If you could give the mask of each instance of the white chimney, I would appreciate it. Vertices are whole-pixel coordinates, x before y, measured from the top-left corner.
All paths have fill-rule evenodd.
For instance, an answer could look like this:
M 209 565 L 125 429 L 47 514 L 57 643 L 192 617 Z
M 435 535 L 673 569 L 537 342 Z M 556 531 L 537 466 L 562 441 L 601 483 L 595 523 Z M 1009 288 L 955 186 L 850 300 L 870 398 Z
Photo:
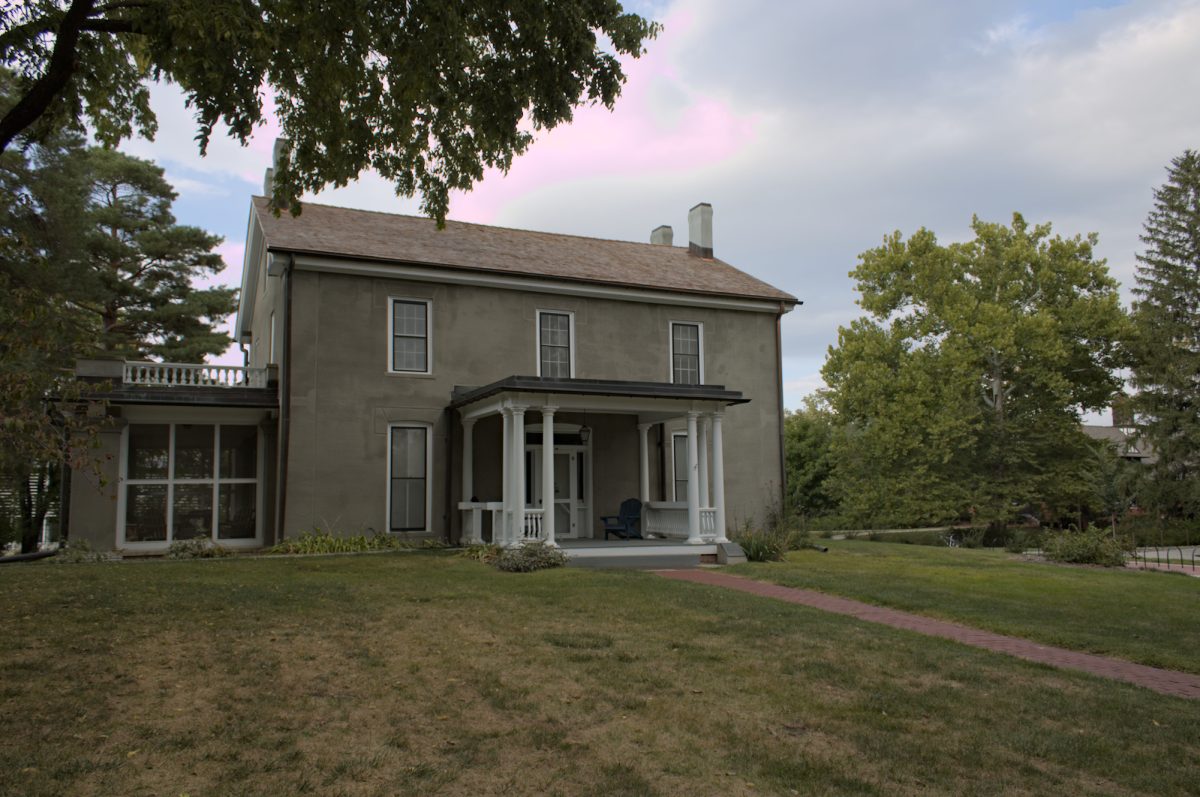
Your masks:
M 652 229 L 650 240 L 651 244 L 669 246 L 673 246 L 673 230 L 671 226 L 667 225 L 661 225 L 653 230 Z
M 689 210 L 689 255 L 709 259 L 713 258 L 712 217 L 712 206 L 707 203 L 700 203 Z
M 266 197 L 273 198 L 274 194 L 274 179 L 282 158 L 286 153 L 290 145 L 289 140 L 284 138 L 277 138 L 274 143 L 272 161 L 272 166 L 267 168 L 264 173 L 263 192 Z

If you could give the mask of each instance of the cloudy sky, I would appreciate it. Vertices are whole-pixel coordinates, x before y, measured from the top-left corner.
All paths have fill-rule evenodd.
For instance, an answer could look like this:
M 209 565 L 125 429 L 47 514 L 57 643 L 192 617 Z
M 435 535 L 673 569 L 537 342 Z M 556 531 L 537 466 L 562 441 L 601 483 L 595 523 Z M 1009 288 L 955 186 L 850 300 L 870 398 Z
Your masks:
M 820 368 L 839 327 L 858 315 L 848 270 L 889 231 L 929 227 L 945 241 L 966 239 L 972 215 L 1007 222 L 1015 210 L 1066 235 L 1099 232 L 1100 251 L 1128 297 L 1140 229 L 1167 163 L 1186 148 L 1200 148 L 1200 0 L 1092 1 L 807 0 L 802 3 L 678 0 L 674 2 L 626 2 L 626 7 L 663 22 L 665 29 L 643 58 L 627 65 L 628 82 L 615 110 L 583 108 L 572 124 L 543 135 L 507 175 L 492 173 L 472 193 L 454 197 L 451 219 L 629 240 L 647 240 L 652 227 L 670 223 L 686 241 L 686 210 L 700 200 L 714 206 L 714 248 L 717 256 L 801 298 L 805 304 L 784 318 L 784 374 L 789 408 L 821 384 Z M 162 85 L 153 95 L 161 126 L 156 142 L 129 141 L 123 150 L 159 161 L 178 190 L 177 217 L 225 236 L 226 283 L 238 284 L 250 194 L 259 192 L 274 133 L 268 126 L 245 149 L 228 140 L 213 141 L 207 159 L 196 156 L 193 124 L 177 90 Z M 366 174 L 356 185 L 312 197 L 316 202 L 416 214 L 417 201 L 397 199 L 385 182 Z M 224 360 L 241 363 L 235 351 Z

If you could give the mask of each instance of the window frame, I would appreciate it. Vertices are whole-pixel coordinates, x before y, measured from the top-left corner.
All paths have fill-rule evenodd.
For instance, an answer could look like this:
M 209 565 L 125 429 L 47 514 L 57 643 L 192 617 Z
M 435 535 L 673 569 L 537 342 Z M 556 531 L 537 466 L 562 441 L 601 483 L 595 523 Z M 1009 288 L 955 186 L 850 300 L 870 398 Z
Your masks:
M 697 327 L 698 355 L 698 385 L 705 385 L 705 370 L 704 363 L 705 357 L 704 324 L 698 321 L 676 320 L 669 320 L 668 325 L 668 376 L 671 384 L 687 384 L 676 381 L 674 357 L 675 357 L 674 342 L 674 328 L 677 325 Z
M 427 376 L 433 374 L 433 329 L 432 300 L 427 298 L 400 296 L 389 296 L 387 304 L 387 371 L 388 375 L 407 376 Z M 426 356 L 426 366 L 424 370 L 399 370 L 394 368 L 395 360 L 395 343 L 396 335 L 394 330 L 395 312 L 394 308 L 397 302 L 412 304 L 424 304 L 426 308 L 425 350 Z
M 688 433 L 685 431 L 673 431 L 671 434 L 672 445 L 671 446 L 671 465 L 672 487 L 672 494 L 674 502 L 685 502 L 688 500 L 686 492 L 686 485 L 689 478 L 677 479 L 678 462 L 676 444 L 675 442 L 678 437 L 684 439 L 684 455 L 685 474 L 687 470 L 686 463 L 687 442 Z M 684 494 L 681 498 L 678 494 L 679 482 L 683 482 L 685 486 Z
M 176 485 L 212 485 L 212 504 L 209 540 L 228 548 L 257 548 L 263 545 L 265 488 L 264 436 L 259 418 L 198 415 L 164 417 L 156 413 L 144 415 L 134 414 L 121 431 L 117 492 L 116 545 L 118 549 L 134 551 L 165 551 L 174 541 L 174 496 Z M 127 540 L 128 488 L 130 486 L 166 485 L 166 534 L 164 540 Z M 130 427 L 135 425 L 168 426 L 167 473 L 165 478 L 128 479 Z M 213 470 L 210 477 L 200 478 L 175 477 L 176 426 L 213 426 Z M 220 489 L 222 485 L 255 484 L 255 535 L 247 538 L 220 538 L 219 532 Z M 225 477 L 220 475 L 220 428 L 226 426 L 251 426 L 255 428 L 255 473 L 253 477 Z
M 575 311 L 550 309 L 537 309 L 535 313 L 535 353 L 536 373 L 539 378 L 543 377 L 542 368 L 542 329 L 541 320 L 543 315 L 565 315 L 568 319 L 568 352 L 569 378 L 576 379 L 575 332 Z M 546 377 L 550 378 L 564 378 L 562 377 Z
M 389 422 L 387 427 L 386 448 L 385 514 L 383 528 L 390 534 L 399 534 L 404 535 L 432 533 L 433 441 L 433 424 L 426 422 L 410 421 Z M 394 429 L 412 429 L 415 428 L 425 430 L 425 510 L 424 527 L 420 529 L 393 530 L 391 526 L 392 512 L 392 445 Z

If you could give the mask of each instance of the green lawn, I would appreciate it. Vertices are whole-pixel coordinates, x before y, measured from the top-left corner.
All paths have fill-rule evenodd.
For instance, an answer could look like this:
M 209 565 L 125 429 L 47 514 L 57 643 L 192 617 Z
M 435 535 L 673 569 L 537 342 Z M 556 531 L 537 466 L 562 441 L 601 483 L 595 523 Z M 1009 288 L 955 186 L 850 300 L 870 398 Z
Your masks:
M 989 630 L 1079 650 L 1123 658 L 1155 666 L 1200 673 L 1200 580 L 1176 574 L 1034 563 L 1000 550 L 939 548 L 879 542 L 821 540 L 831 548 L 828 553 L 807 550 L 790 554 L 787 563 L 742 565 L 731 572 L 789 586 L 808 588 L 959 622 Z
M 1200 709 L 1189 701 L 756 597 L 632 572 L 548 571 L 526 575 L 504 574 L 447 553 L 423 552 L 351 557 L 277 558 L 59 566 L 8 566 L 0 572 L 5 621 L 0 652 L 0 795 L 269 795 L 520 794 L 599 795 L 1194 794 L 1200 765 Z

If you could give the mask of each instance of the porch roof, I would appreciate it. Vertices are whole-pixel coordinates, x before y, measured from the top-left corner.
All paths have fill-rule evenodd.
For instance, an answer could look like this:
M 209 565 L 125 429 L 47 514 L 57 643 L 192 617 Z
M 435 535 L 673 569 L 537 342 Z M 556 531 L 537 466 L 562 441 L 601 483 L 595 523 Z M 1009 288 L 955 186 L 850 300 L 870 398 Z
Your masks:
M 722 385 L 688 385 L 669 383 L 620 380 L 568 379 L 513 375 L 481 387 L 455 386 L 452 392 L 450 409 L 458 409 L 505 392 L 584 396 L 684 400 L 715 402 L 728 405 L 748 403 L 750 399 L 745 397 L 740 391 L 728 390 Z

